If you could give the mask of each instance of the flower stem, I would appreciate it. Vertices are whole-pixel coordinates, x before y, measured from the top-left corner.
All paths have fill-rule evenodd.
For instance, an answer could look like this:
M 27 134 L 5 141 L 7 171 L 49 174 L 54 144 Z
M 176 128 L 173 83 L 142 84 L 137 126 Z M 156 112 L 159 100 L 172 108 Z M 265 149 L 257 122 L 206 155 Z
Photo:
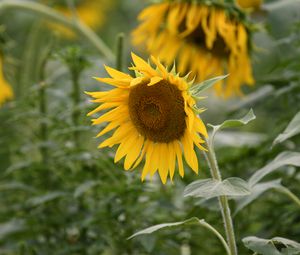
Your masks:
M 42 62 L 40 68 L 40 75 L 39 80 L 40 78 L 39 87 L 39 111 L 41 119 L 40 124 L 40 138 L 42 143 L 40 147 L 40 151 L 43 163 L 46 164 L 48 163 L 48 148 L 46 144 L 48 141 L 48 131 L 49 133 L 47 119 L 48 111 L 47 90 L 47 85 L 45 81 L 45 72 L 47 61 L 50 53 L 50 49 L 49 47 L 42 58 Z
M 73 70 L 71 71 L 73 90 L 72 96 L 73 102 L 73 110 L 72 117 L 73 123 L 76 129 L 79 126 L 79 122 L 80 112 L 78 108 L 78 107 L 80 103 L 80 90 L 79 77 L 79 73 Z M 74 133 L 74 139 L 77 149 L 79 146 L 79 134 L 78 130 L 75 130 Z
M 229 205 L 227 196 L 220 196 L 219 199 L 219 204 L 222 214 L 227 240 L 229 246 L 230 252 L 231 255 L 238 255 L 237 250 L 235 237 L 232 219 Z M 215 154 L 212 142 L 207 140 L 206 139 L 206 143 L 208 147 L 208 151 L 205 154 L 207 160 L 210 168 L 211 174 L 213 179 L 220 181 L 222 181 L 221 173 L 220 173 Z
M 48 158 L 48 150 L 46 146 L 46 142 L 48 141 L 48 126 L 46 122 L 47 110 L 47 106 L 46 89 L 46 85 L 43 81 L 40 83 L 39 96 L 40 103 L 39 108 L 40 114 L 42 118 L 42 120 L 40 126 L 40 134 L 42 143 L 43 143 L 40 148 L 41 152 L 42 160 L 46 165 Z
M 282 193 L 286 195 L 292 200 L 300 207 L 300 199 L 293 193 L 287 188 L 282 186 L 282 187 L 275 189 Z
M 206 228 L 214 234 L 216 235 L 223 245 L 226 251 L 227 255 L 231 255 L 231 253 L 230 249 L 227 244 L 222 235 L 214 228 L 209 224 L 204 221 L 200 221 L 199 224 Z
M 122 71 L 123 67 L 123 62 L 124 46 L 124 35 L 125 34 L 121 33 L 117 36 L 116 53 L 116 69 L 120 71 Z
M 51 20 L 54 22 L 59 23 L 71 28 L 75 29 L 78 33 L 87 38 L 90 43 L 104 56 L 110 61 L 113 62 L 115 58 L 113 53 L 99 37 L 87 26 L 81 22 L 77 19 L 73 19 L 67 18 L 62 15 L 58 12 L 44 5 L 30 1 L 14 0 L 2 0 L 0 3 L 0 11 L 11 9 L 17 9 L 29 11 Z

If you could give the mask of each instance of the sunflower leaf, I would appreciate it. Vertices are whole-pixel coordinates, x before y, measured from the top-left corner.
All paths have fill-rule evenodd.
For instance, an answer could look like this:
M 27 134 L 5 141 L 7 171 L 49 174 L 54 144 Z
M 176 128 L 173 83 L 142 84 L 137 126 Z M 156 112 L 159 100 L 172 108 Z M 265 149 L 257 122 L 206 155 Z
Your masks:
M 243 118 L 239 119 L 227 120 L 222 123 L 223 124 L 217 125 L 213 125 L 209 124 L 207 125 L 213 128 L 213 129 L 210 140 L 213 141 L 215 134 L 220 130 L 226 128 L 240 127 L 245 125 L 249 123 L 251 121 L 257 118 L 256 117 L 254 114 L 253 110 L 251 109 Z
M 39 196 L 35 197 L 32 198 L 27 201 L 28 205 L 33 206 L 38 206 L 54 200 L 60 198 L 64 197 L 68 194 L 65 192 L 56 191 L 54 192 L 50 192 L 44 195 Z
M 199 97 L 202 92 L 207 89 L 211 87 L 217 83 L 218 82 L 228 77 L 230 75 L 226 74 L 228 75 L 219 76 L 206 80 L 200 83 L 198 83 L 192 86 L 190 90 L 191 94 L 195 97 Z
M 250 177 L 249 182 L 249 186 L 253 186 L 257 183 L 267 175 L 273 172 L 279 168 L 283 166 L 290 165 L 298 167 L 300 167 L 300 153 L 298 152 L 294 152 L 287 151 L 280 153 L 275 159 L 262 168 L 257 171 Z
M 298 112 L 291 121 L 283 132 L 284 133 L 279 134 L 276 138 L 273 143 L 273 146 L 279 143 L 281 143 L 294 136 L 298 134 L 300 134 L 300 112 Z
M 300 254 L 300 244 L 297 242 L 285 238 L 277 237 L 270 239 L 264 239 L 253 236 L 250 236 L 243 239 L 242 240 L 245 246 L 246 247 L 256 253 L 264 255 L 295 255 Z
M 28 185 L 24 184 L 20 182 L 16 182 L 14 181 L 12 182 L 0 183 L 0 191 L 7 190 L 13 190 L 13 191 L 17 190 L 29 192 L 35 192 L 35 189 L 32 187 Z
M 25 223 L 23 220 L 19 219 L 12 219 L 11 221 L 5 222 L 0 224 L 0 240 L 2 240 L 7 236 L 15 233 L 20 232 L 26 229 Z
M 139 231 L 136 233 L 130 236 L 128 239 L 131 239 L 135 237 L 140 235 L 151 234 L 161 229 L 169 227 L 173 227 L 188 224 L 193 224 L 198 223 L 205 220 L 199 220 L 198 218 L 194 217 L 187 220 L 179 222 L 167 223 L 158 224 L 147 228 L 143 230 Z
M 237 205 L 234 214 L 236 214 L 248 205 L 258 198 L 264 193 L 269 190 L 274 188 L 278 188 L 282 187 L 281 184 L 281 179 L 277 179 L 272 181 L 267 182 L 259 183 L 251 187 L 251 194 L 248 194 L 250 195 L 239 198 L 237 198 Z
M 74 197 L 77 198 L 79 197 L 87 191 L 100 184 L 100 182 L 99 181 L 91 180 L 89 181 L 87 181 L 82 184 L 75 189 L 74 193 Z
M 250 189 L 248 183 L 241 179 L 236 177 L 232 177 L 221 181 L 213 179 L 205 179 L 196 181 L 190 184 L 185 188 L 184 192 L 184 196 L 201 197 L 207 199 L 220 196 L 246 196 L 250 194 Z

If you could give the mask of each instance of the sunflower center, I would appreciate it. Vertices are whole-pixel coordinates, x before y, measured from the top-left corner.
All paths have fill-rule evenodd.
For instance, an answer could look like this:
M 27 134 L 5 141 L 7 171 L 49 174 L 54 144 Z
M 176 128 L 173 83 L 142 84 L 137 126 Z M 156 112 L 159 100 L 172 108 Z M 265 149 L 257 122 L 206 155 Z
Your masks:
M 218 57 L 223 58 L 227 58 L 229 54 L 229 50 L 223 38 L 218 34 L 211 50 L 212 54 Z M 194 45 L 198 46 L 199 47 L 206 48 L 205 37 L 205 35 L 202 29 L 199 29 L 194 31 L 189 35 L 187 36 L 187 40 Z
M 152 86 L 147 86 L 147 84 L 140 84 L 132 88 L 129 95 L 129 110 L 130 118 L 140 134 L 146 138 L 154 142 L 167 143 L 179 139 L 183 136 L 186 126 L 185 119 L 186 115 L 184 109 L 184 100 L 179 89 L 174 85 L 164 80 Z

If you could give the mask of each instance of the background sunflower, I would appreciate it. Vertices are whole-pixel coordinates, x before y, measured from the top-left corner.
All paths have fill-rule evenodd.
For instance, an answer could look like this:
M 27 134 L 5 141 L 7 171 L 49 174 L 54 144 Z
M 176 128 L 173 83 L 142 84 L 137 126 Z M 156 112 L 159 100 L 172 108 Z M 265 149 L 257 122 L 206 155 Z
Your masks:
M 169 66 L 176 58 L 178 61 L 178 68 L 179 72 L 185 74 L 191 71 L 196 77 L 196 81 L 202 81 L 207 78 L 218 75 L 231 74 L 226 82 L 220 82 L 215 88 L 218 95 L 225 97 L 236 95 L 241 95 L 241 91 L 240 87 L 244 84 L 253 85 L 254 83 L 249 53 L 250 40 L 249 33 L 249 28 L 245 19 L 245 15 L 233 5 L 227 4 L 225 5 L 206 2 L 184 2 L 168 1 L 151 5 L 145 8 L 140 14 L 138 18 L 141 23 L 133 32 L 133 43 L 136 45 L 146 46 L 146 50 L 152 54 L 159 57 Z
M 13 98 L 13 92 L 12 88 L 6 80 L 4 76 L 3 67 L 3 61 L 1 55 L 0 56 L 0 106 L 5 102 Z
M 109 1 L 105 0 L 100 0 L 94 1 L 86 0 L 74 1 L 75 12 L 68 6 L 65 4 L 68 2 L 53 0 L 47 0 L 45 3 L 49 6 L 53 6 L 54 8 L 65 16 L 71 19 L 75 15 L 76 19 L 77 18 L 86 25 L 95 30 L 101 28 L 105 23 L 107 14 L 114 4 L 114 0 Z M 61 35 L 65 36 L 69 38 L 73 38 L 75 36 L 74 32 L 67 28 L 63 26 L 56 24 L 50 24 L 50 28 Z

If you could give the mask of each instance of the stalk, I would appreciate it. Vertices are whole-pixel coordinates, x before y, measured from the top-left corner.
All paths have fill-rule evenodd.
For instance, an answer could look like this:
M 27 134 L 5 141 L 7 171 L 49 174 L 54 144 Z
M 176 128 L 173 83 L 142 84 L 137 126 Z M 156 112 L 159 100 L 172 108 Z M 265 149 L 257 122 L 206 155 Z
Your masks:
M 0 3 L 0 11 L 11 9 L 18 9 L 28 11 L 55 22 L 74 29 L 81 35 L 85 37 L 98 51 L 110 61 L 113 62 L 115 58 L 114 54 L 112 52 L 102 40 L 98 37 L 96 33 L 78 19 L 70 19 L 65 17 L 61 14 L 51 8 L 41 4 L 30 1 L 16 0 L 2 0 Z
M 45 81 L 45 71 L 47 60 L 48 55 L 49 57 L 50 51 L 47 51 L 43 57 L 41 64 L 40 71 L 40 75 L 39 80 L 40 78 L 39 87 L 39 112 L 42 119 L 41 118 L 40 125 L 40 138 L 42 143 L 40 147 L 40 151 L 42 158 L 42 162 L 47 165 L 48 159 L 48 149 L 46 145 L 46 143 L 48 140 L 48 127 L 47 120 L 48 110 L 47 103 L 48 105 L 47 98 L 47 93 L 46 89 L 47 85 Z
M 286 195 L 300 207 L 300 199 L 292 192 L 287 188 L 282 186 L 282 187 L 275 189 L 278 191 Z
M 123 67 L 124 50 L 124 34 L 122 33 L 120 33 L 117 38 L 116 53 L 116 69 L 120 71 L 122 71 Z
M 72 118 L 75 129 L 79 126 L 79 122 L 80 112 L 78 108 L 78 107 L 80 103 L 80 91 L 79 76 L 79 72 L 72 70 L 71 74 L 72 78 L 73 91 L 72 95 L 73 103 L 73 109 Z M 79 134 L 78 130 L 74 130 L 74 140 L 77 147 L 79 146 Z
M 222 214 L 223 221 L 227 240 L 231 255 L 237 255 L 237 249 L 234 231 L 232 218 L 227 196 L 221 196 L 217 199 L 219 199 L 219 204 Z M 222 181 L 222 179 L 220 171 L 217 163 L 216 156 L 214 150 L 213 145 L 211 141 L 206 140 L 206 143 L 208 147 L 208 151 L 206 152 L 205 153 L 206 159 L 210 168 L 210 171 L 213 179 L 220 181 Z
M 42 81 L 40 82 L 39 97 L 39 109 L 42 120 L 40 124 L 40 134 L 41 140 L 43 144 L 41 145 L 40 150 L 42 157 L 42 162 L 46 164 L 48 160 L 48 150 L 45 143 L 48 141 L 48 126 L 46 122 L 47 110 L 47 105 L 46 88 L 46 84 Z

